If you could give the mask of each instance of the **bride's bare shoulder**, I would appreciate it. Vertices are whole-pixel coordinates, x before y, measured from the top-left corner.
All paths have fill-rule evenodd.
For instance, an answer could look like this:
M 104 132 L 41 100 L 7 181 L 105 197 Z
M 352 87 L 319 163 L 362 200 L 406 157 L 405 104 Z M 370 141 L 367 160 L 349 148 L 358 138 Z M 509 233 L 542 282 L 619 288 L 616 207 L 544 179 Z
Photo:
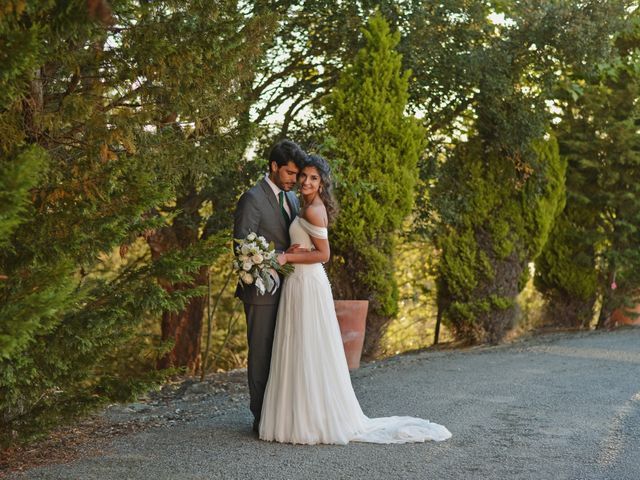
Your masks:
M 315 202 L 309 205 L 304 209 L 303 218 L 313 225 L 320 227 L 327 227 L 328 223 L 328 218 L 326 208 L 322 202 L 316 203 Z

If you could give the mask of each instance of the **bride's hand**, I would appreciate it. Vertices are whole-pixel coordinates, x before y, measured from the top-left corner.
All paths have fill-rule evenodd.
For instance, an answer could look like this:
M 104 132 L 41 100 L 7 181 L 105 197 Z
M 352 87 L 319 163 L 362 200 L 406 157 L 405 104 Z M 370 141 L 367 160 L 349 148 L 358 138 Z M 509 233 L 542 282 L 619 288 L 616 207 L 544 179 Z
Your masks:
M 281 253 L 277 255 L 277 260 L 279 264 L 280 265 L 284 265 L 288 262 L 287 261 L 286 253 Z
M 306 248 L 300 246 L 300 244 L 292 244 L 286 251 L 286 253 L 295 253 L 306 252 L 310 250 Z

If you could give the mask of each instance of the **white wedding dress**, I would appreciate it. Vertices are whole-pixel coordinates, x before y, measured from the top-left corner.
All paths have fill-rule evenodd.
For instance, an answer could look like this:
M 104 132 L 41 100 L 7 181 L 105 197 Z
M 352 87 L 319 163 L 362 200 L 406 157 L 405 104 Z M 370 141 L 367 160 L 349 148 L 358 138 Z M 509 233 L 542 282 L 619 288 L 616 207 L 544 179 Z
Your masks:
M 322 264 L 296 264 L 294 272 L 285 279 L 278 312 L 269 377 L 266 388 L 259 428 L 259 437 L 264 440 L 300 444 L 345 444 L 351 441 L 378 443 L 395 443 L 422 442 L 428 440 L 442 441 L 451 437 L 451 433 L 443 426 L 419 418 L 394 416 L 383 418 L 369 418 L 364 415 L 353 390 L 335 312 L 330 284 Z M 291 241 L 309 249 L 313 248 L 310 236 L 327 239 L 327 229 L 313 225 L 301 217 L 296 217 L 290 227 Z

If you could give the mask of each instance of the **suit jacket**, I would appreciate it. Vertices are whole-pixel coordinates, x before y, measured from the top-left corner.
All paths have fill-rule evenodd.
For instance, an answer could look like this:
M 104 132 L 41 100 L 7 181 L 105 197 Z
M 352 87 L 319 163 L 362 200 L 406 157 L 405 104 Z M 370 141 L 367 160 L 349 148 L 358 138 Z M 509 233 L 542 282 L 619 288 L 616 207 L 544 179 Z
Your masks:
M 263 179 L 240 197 L 235 211 L 233 237 L 235 239 L 243 239 L 251 232 L 264 236 L 267 242 L 273 242 L 276 250 L 285 251 L 290 245 L 290 238 L 287 224 L 281 212 L 278 201 L 266 179 Z M 239 282 L 236 291 L 236 297 L 240 298 L 244 303 L 259 305 L 274 304 L 278 302 L 280 293 L 280 288 L 273 294 L 266 293 L 260 296 L 255 286 Z M 296 195 L 292 192 L 285 192 L 285 197 L 291 210 L 291 222 L 296 217 L 299 211 L 299 204 Z

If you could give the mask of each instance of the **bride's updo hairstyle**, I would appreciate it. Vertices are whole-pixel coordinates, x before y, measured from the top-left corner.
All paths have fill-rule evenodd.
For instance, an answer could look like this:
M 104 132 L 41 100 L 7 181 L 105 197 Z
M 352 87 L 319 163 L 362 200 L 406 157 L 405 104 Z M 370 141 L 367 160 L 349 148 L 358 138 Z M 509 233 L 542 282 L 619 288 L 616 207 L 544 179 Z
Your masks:
M 321 182 L 319 190 L 319 195 L 325 206 L 327 211 L 328 219 L 329 223 L 332 223 L 338 212 L 338 206 L 333 194 L 333 187 L 330 167 L 327 161 L 319 155 L 309 154 L 303 167 L 315 167 L 321 178 Z

